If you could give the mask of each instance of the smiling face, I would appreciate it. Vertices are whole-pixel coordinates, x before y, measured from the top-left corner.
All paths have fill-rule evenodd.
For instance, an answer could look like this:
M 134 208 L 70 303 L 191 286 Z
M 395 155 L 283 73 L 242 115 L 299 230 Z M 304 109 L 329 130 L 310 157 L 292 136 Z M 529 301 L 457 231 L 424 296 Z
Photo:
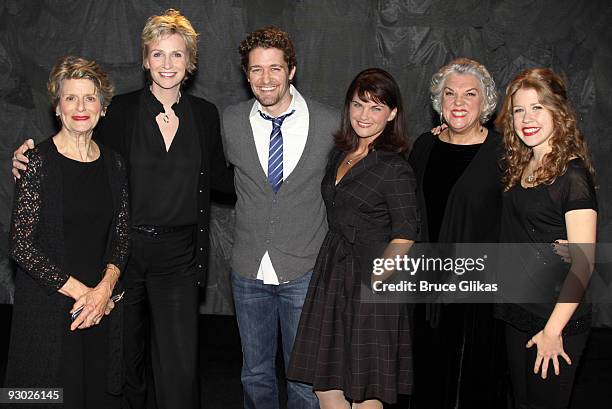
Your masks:
M 520 88 L 512 97 L 512 106 L 513 124 L 515 132 L 525 145 L 533 148 L 548 149 L 548 142 L 554 131 L 554 125 L 552 112 L 541 104 L 536 90 L 529 88 Z
M 453 132 L 458 133 L 464 133 L 480 125 L 479 119 L 482 112 L 484 98 L 480 83 L 474 75 L 468 74 L 451 73 L 447 78 L 444 85 L 441 108 L 446 123 Z
M 283 51 L 276 48 L 267 48 L 257 47 L 249 52 L 249 57 L 248 66 L 246 74 L 254 95 L 266 112 L 275 117 L 281 114 L 288 108 L 291 101 L 291 96 L 289 90 L 291 81 L 295 75 L 296 67 L 289 69 L 284 57 Z
M 158 41 L 147 44 L 148 52 L 143 64 L 149 71 L 153 82 L 152 87 L 154 88 L 171 89 L 179 86 L 185 77 L 188 63 L 188 54 L 186 48 L 185 42 L 181 36 L 177 33 L 164 37 Z
M 56 108 L 56 112 L 60 118 L 63 127 L 70 132 L 81 133 L 91 131 L 96 125 L 103 111 L 96 87 L 92 81 L 88 79 L 67 79 L 62 81 L 59 101 Z
M 356 91 L 351 101 L 349 110 L 350 122 L 353 129 L 358 136 L 363 139 L 370 139 L 369 143 L 373 142 L 384 130 L 388 123 L 394 119 L 397 113 L 397 108 L 391 109 L 386 105 L 372 100 L 363 101 Z

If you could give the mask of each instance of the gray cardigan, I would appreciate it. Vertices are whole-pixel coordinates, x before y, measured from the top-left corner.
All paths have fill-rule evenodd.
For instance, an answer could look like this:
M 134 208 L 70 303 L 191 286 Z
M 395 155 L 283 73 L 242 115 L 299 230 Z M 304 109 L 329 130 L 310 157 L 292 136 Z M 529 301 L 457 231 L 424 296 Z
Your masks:
M 313 269 L 317 255 L 327 230 L 326 211 L 321 195 L 320 188 L 328 157 L 333 145 L 333 132 L 339 127 L 339 117 L 333 109 L 305 97 L 309 112 L 309 127 L 306 145 L 297 166 L 284 181 L 278 193 L 274 194 L 268 183 L 266 175 L 260 164 L 249 118 L 254 99 L 228 107 L 223 114 L 223 143 L 227 160 L 234 165 L 236 194 L 237 194 L 235 236 L 231 264 L 233 270 L 245 277 L 255 279 L 264 253 L 268 251 L 280 283 L 297 279 Z

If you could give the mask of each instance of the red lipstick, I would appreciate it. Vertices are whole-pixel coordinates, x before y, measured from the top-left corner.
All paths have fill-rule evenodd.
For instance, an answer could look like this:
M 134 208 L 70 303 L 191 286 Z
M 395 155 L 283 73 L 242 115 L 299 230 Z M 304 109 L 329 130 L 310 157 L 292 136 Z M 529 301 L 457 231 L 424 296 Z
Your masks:
M 87 116 L 72 116 L 72 119 L 76 121 L 84 121 L 89 119 L 91 117 Z
M 527 128 L 522 128 L 523 135 L 526 136 L 532 136 L 540 131 L 541 128 L 529 127 Z M 527 130 L 531 130 L 532 131 L 527 131 Z

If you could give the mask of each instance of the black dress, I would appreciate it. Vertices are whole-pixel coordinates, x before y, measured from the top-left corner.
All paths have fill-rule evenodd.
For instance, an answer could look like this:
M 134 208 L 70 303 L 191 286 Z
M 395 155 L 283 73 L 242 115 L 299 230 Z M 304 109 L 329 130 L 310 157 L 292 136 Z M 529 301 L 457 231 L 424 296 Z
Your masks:
M 303 309 L 288 372 L 288 378 L 312 384 L 315 390 L 341 389 L 347 397 L 353 400 L 377 399 L 394 404 L 398 394 L 409 394 L 412 390 L 412 354 L 409 316 L 406 304 L 361 302 L 362 287 L 369 284 L 373 258 L 382 256 L 384 250 L 391 240 L 397 238 L 416 240 L 420 231 L 416 200 L 416 186 L 412 170 L 406 160 L 396 153 L 373 151 L 350 170 L 339 183 L 335 185 L 336 170 L 345 154 L 336 150 L 332 153 L 322 184 L 322 193 L 326 205 L 329 230 L 319 253 Z
M 496 359 L 503 351 L 503 326 L 493 318 L 491 304 L 451 304 L 433 303 L 416 305 L 414 313 L 415 390 L 412 399 L 412 407 L 417 409 L 486 408 L 504 407 L 505 399 L 505 369 Z M 444 142 L 429 132 L 422 134 L 416 141 L 409 158 L 416 176 L 419 192 L 418 198 L 423 222 L 423 240 L 430 243 L 498 243 L 502 207 L 502 175 L 499 163 L 501 152 L 501 135 L 490 130 L 483 144 L 457 145 Z M 440 244 L 436 251 L 447 251 L 445 244 Z
M 70 160 L 59 154 L 51 138 L 40 143 L 27 153 L 29 160 L 28 169 L 17 182 L 10 238 L 11 254 L 18 266 L 15 282 L 15 299 L 5 385 L 9 387 L 64 387 L 64 408 L 118 408 L 122 382 L 122 303 L 118 303 L 110 315 L 103 318 L 100 325 L 89 329 L 70 332 L 70 310 L 75 301 L 58 292 L 71 275 L 92 288 L 100 281 L 105 264 L 112 263 L 123 272 L 129 251 L 127 178 L 125 166 L 119 155 L 101 146 L 101 158 L 91 163 L 83 163 Z M 36 408 L 57 407 L 56 403 L 31 405 Z M 115 291 L 121 291 L 121 283 L 117 283 Z M 30 406 L 19 404 L 14 407 L 25 408 Z
M 113 219 L 112 201 L 109 183 L 105 173 L 103 155 L 93 162 L 80 162 L 61 156 L 61 166 L 63 182 L 63 223 L 66 270 L 74 277 L 89 287 L 95 287 L 100 279 L 105 266 L 104 255 L 108 233 Z M 105 353 L 108 349 L 108 338 L 109 326 L 108 317 L 104 317 L 98 325 L 85 330 L 69 331 L 70 319 L 66 313 L 61 356 L 60 383 L 64 389 L 64 408 L 120 408 L 120 398 L 106 393 L 106 378 L 108 371 L 108 361 Z

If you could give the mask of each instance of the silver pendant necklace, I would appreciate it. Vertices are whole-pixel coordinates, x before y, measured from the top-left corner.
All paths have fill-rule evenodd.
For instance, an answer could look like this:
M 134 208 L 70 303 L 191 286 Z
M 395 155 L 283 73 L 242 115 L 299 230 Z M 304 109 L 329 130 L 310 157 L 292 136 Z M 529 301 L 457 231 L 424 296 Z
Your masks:
M 170 118 L 168 114 L 167 114 L 164 109 L 164 112 L 160 112 L 161 116 L 162 121 L 167 124 L 170 122 Z M 175 104 L 178 104 L 181 98 L 181 92 L 179 91 Z M 152 88 L 150 85 L 150 89 L 152 93 Z

